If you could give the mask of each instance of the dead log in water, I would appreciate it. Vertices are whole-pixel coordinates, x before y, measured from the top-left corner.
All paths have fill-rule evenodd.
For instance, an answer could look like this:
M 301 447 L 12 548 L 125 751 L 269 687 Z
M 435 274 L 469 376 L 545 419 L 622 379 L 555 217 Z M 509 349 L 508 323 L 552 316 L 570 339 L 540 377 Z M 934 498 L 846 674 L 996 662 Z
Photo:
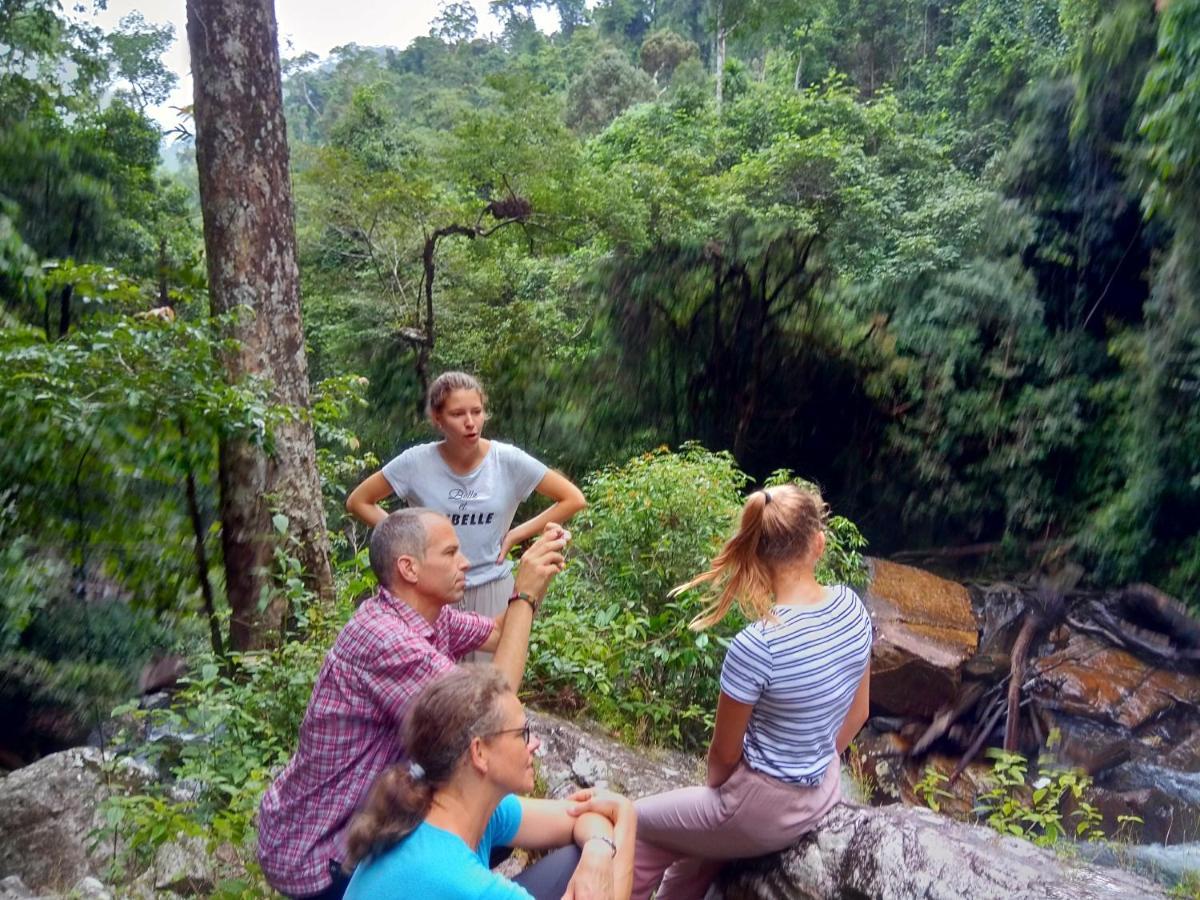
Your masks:
M 961 586 L 911 567 L 875 562 L 872 571 L 884 574 L 864 594 L 877 628 L 877 651 L 886 664 L 872 671 L 873 712 L 887 715 L 890 734 L 872 742 L 871 730 L 859 741 L 867 755 L 882 761 L 901 753 L 908 762 L 890 766 L 879 782 L 892 781 L 891 793 L 912 797 L 929 758 L 955 781 L 972 766 L 981 770 L 955 789 L 970 788 L 987 770 L 980 760 L 990 745 L 1021 753 L 1029 759 L 1032 777 L 1040 765 L 1080 768 L 1097 779 L 1097 790 L 1132 766 L 1166 764 L 1187 771 L 1200 771 L 1200 623 L 1181 602 L 1143 584 L 1104 594 L 1077 590 L 1057 591 L 1007 584 L 971 588 L 968 595 L 977 635 L 973 652 L 964 632 L 962 612 L 949 601 L 963 596 Z M 1152 795 L 1161 803 L 1161 792 L 1129 789 L 1120 794 L 1127 813 L 1138 814 L 1139 797 Z M 1172 821 L 1200 819 L 1200 805 L 1184 797 Z M 1180 840 L 1178 824 L 1172 834 L 1146 834 L 1145 839 Z M 1059 588 L 1075 583 L 1073 578 L 1055 584 Z M 958 806 L 970 811 L 970 797 Z M 924 591 L 934 599 L 924 604 Z M 934 651 L 922 658 L 928 644 Z

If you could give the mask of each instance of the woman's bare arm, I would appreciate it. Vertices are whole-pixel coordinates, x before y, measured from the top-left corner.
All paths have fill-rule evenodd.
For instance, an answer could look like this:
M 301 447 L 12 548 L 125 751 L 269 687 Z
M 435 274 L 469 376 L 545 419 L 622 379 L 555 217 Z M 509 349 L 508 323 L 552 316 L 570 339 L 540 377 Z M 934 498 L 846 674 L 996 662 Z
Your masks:
M 707 768 L 707 783 L 709 787 L 716 788 L 721 786 L 735 770 L 742 757 L 743 740 L 753 708 L 753 704 L 746 704 L 735 700 L 722 691 L 719 697 L 713 736 L 708 753 Z
M 502 541 L 500 552 L 497 562 L 502 562 L 513 547 L 526 541 L 542 532 L 546 525 L 552 522 L 562 524 L 587 506 L 584 496 L 577 486 L 559 472 L 549 469 L 535 489 L 537 493 L 552 500 L 553 504 L 541 513 L 510 529 Z
M 836 747 L 839 754 L 843 753 L 865 723 L 869 715 L 870 669 L 869 659 L 846 717 L 838 731 L 836 738 Z
M 381 472 L 376 472 L 361 483 L 351 492 L 346 501 L 346 510 L 368 526 L 373 527 L 387 517 L 388 513 L 378 505 L 380 501 L 394 493 L 391 485 Z
M 636 832 L 636 811 L 633 803 L 623 796 L 608 791 L 587 789 L 576 793 L 570 799 L 578 802 L 571 812 L 578 817 L 573 833 L 574 842 L 584 851 L 565 898 L 583 898 L 593 896 L 611 896 L 617 900 L 628 900 L 632 892 L 634 855 Z

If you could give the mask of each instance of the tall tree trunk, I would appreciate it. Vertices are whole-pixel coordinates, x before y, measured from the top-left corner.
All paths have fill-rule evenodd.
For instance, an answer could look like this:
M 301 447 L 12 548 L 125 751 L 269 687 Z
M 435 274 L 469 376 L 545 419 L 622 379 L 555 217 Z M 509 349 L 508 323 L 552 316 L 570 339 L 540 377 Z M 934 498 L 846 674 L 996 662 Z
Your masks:
M 60 295 L 59 326 L 58 337 L 63 338 L 68 334 L 71 323 L 71 311 L 74 289 L 74 284 L 66 284 L 62 289 Z M 73 260 L 76 256 L 81 235 L 81 228 L 82 204 L 77 202 L 72 222 L 72 226 L 68 241 L 67 257 Z
M 436 274 L 435 255 L 440 239 L 453 235 L 465 236 L 473 240 L 478 237 L 486 238 L 498 230 L 508 225 L 524 221 L 533 210 L 526 199 L 511 195 L 508 199 L 491 203 L 481 214 L 474 225 L 451 224 L 438 229 L 427 237 L 423 249 L 423 275 L 422 286 L 425 302 L 425 308 L 421 327 L 405 337 L 416 349 L 415 372 L 418 382 L 417 415 L 422 417 L 429 384 L 429 361 L 436 342 L 435 311 L 433 301 L 433 287 Z M 488 211 L 499 220 L 497 224 L 486 229 L 481 226 L 482 217 Z
M 276 541 L 272 527 L 273 511 L 287 515 L 307 580 L 324 597 L 332 593 L 326 529 L 309 411 L 309 387 L 300 307 L 293 210 L 273 0 L 187 0 L 187 28 L 193 76 L 197 158 L 212 311 L 215 316 L 245 305 L 251 312 L 232 328 L 241 348 L 223 360 L 232 378 L 255 374 L 270 380 L 273 402 L 291 407 L 298 415 L 275 429 L 273 455 L 246 441 L 227 441 L 220 447 L 220 502 L 227 591 L 231 609 L 230 645 L 234 650 L 263 646 L 281 628 L 285 612 L 283 601 L 259 604 L 269 589 Z
M 723 101 L 723 87 L 726 56 L 726 44 L 727 32 L 724 14 L 725 10 L 723 0 L 718 0 L 716 7 L 715 51 L 716 75 L 716 105 L 719 111 Z
M 74 290 L 74 284 L 67 284 L 62 289 L 59 296 L 59 319 L 58 336 L 60 339 L 66 336 L 69 332 L 71 321 L 71 308 Z
M 199 503 L 195 474 L 191 461 L 188 460 L 185 481 L 185 493 L 189 517 L 193 532 L 193 546 L 197 569 L 197 578 L 201 593 L 203 609 L 209 626 L 211 647 L 214 654 L 219 657 L 224 656 L 224 647 L 216 610 L 214 593 L 208 571 L 208 559 L 205 544 L 206 529 L 204 525 Z M 185 423 L 180 421 L 180 435 L 186 440 L 187 431 Z
M 172 307 L 169 290 L 169 266 L 167 256 L 167 239 L 165 235 L 159 237 L 157 271 L 159 302 L 160 307 Z

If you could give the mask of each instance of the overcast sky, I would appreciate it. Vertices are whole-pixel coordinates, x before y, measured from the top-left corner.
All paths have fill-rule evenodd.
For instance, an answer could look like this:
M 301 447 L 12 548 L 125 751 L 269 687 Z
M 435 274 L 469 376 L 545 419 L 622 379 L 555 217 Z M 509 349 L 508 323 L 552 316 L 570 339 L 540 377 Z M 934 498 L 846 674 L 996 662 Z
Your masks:
M 275 0 L 282 56 L 287 57 L 310 51 L 323 56 L 335 47 L 350 43 L 363 45 L 405 47 L 415 37 L 428 33 L 430 23 L 437 14 L 438 0 L 334 0 Z M 107 9 L 94 16 L 94 21 L 107 30 L 114 28 L 121 18 L 133 11 L 139 11 L 149 23 L 174 25 L 176 41 L 163 60 L 179 77 L 178 87 L 165 106 L 150 111 L 167 128 L 176 122 L 176 114 L 170 106 L 187 106 L 193 102 L 186 38 L 186 13 L 184 0 L 108 0 Z M 479 15 L 479 34 L 485 35 L 499 31 L 499 24 L 489 12 L 487 0 L 471 0 Z M 538 21 L 544 28 L 557 23 Z

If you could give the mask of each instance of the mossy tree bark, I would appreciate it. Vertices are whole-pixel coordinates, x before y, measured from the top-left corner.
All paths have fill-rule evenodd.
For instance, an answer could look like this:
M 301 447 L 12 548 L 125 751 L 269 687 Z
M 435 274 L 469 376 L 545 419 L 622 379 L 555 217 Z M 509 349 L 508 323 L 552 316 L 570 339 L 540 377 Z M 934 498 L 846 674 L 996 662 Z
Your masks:
M 271 517 L 276 511 L 286 515 L 307 580 L 323 597 L 331 595 L 331 571 L 312 427 L 308 418 L 309 386 L 300 305 L 293 209 L 275 16 L 272 0 L 187 0 L 187 28 L 193 74 L 196 146 L 212 313 L 218 315 L 244 305 L 250 311 L 232 328 L 241 348 L 224 360 L 231 378 L 255 375 L 270 381 L 273 402 L 292 408 L 297 414 L 274 429 L 272 453 L 248 441 L 226 441 L 220 449 L 220 505 L 227 592 L 232 612 L 230 647 L 245 650 L 270 643 L 287 614 L 283 600 L 262 604 L 259 599 L 268 595 L 276 540 Z

